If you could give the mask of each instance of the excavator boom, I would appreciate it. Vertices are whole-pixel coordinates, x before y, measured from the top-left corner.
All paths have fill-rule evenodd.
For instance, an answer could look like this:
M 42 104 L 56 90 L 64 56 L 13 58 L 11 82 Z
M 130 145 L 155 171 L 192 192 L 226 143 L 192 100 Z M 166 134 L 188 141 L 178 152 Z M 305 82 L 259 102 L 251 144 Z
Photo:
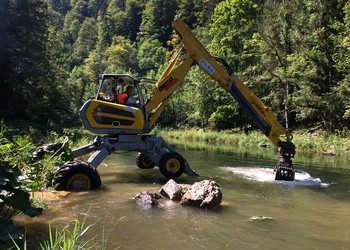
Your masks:
M 227 65 L 223 60 L 213 57 L 197 39 L 184 22 L 178 19 L 173 22 L 173 26 L 182 38 L 182 49 L 189 57 L 176 67 L 177 59 L 181 51 L 173 60 L 163 74 L 159 81 L 154 85 L 153 94 L 148 103 L 145 106 L 148 113 L 157 108 L 157 115 L 152 117 L 150 121 L 150 126 L 152 126 L 168 102 L 170 96 L 182 83 L 190 68 L 195 64 L 199 66 L 202 70 L 214 80 L 224 89 L 231 94 L 259 128 L 262 132 L 274 145 L 279 147 L 280 151 L 280 159 L 275 169 L 276 173 L 276 179 L 287 180 L 294 180 L 294 172 L 291 159 L 295 153 L 295 147 L 291 140 L 291 133 L 279 123 L 271 108 L 267 106 L 247 87 L 242 82 L 239 78 L 234 75 L 229 73 L 231 70 L 227 69 Z
M 185 24 L 180 20 L 175 20 L 173 25 L 177 32 L 181 35 L 182 39 L 183 47 L 189 56 L 196 62 L 198 66 L 214 80 L 218 82 L 222 88 L 223 88 L 233 96 L 247 113 L 248 113 L 255 123 L 260 129 L 270 140 L 274 145 L 278 145 L 281 135 L 285 135 L 288 141 L 290 140 L 289 132 L 279 124 L 276 117 L 270 108 L 265 105 L 259 98 L 234 75 L 229 75 L 228 70 L 223 67 L 203 46 L 196 38 Z

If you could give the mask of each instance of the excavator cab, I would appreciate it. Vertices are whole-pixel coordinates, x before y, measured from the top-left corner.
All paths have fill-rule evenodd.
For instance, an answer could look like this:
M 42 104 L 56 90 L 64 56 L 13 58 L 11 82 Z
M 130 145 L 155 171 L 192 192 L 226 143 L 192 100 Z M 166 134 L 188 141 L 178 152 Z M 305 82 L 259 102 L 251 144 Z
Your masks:
M 96 97 L 97 98 L 88 100 L 82 107 L 79 113 L 85 128 L 94 133 L 99 134 L 136 134 L 146 131 L 147 127 L 145 122 L 146 116 L 142 109 L 144 102 L 140 81 L 128 75 L 114 74 L 99 74 L 100 81 Z M 119 103 L 118 98 L 130 85 L 133 89 L 133 94 L 129 96 L 128 100 L 124 103 Z
M 128 103 L 129 105 L 141 107 L 139 106 L 144 104 L 142 102 L 140 105 L 140 96 L 143 102 L 143 97 L 140 85 L 139 80 L 132 77 L 128 75 L 108 74 L 99 75 L 100 82 L 97 93 L 96 99 L 115 103 L 119 103 L 118 100 L 118 96 L 122 94 L 126 90 L 128 86 L 131 86 L 134 90 L 132 95 Z

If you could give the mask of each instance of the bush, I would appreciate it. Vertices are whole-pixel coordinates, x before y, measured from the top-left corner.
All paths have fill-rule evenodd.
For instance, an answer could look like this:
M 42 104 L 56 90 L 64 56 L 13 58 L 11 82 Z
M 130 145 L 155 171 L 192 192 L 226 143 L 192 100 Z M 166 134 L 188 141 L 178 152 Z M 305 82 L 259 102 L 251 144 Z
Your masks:
M 66 144 L 62 143 L 57 151 L 53 146 L 54 151 L 49 151 L 49 147 L 42 151 L 40 157 L 34 154 L 36 147 L 30 140 L 30 133 L 24 134 L 17 130 L 9 129 L 2 122 L 0 125 L 0 136 L 1 140 L 0 149 L 0 212 L 0 241 L 4 241 L 9 240 L 8 235 L 11 234 L 13 238 L 17 239 L 22 237 L 23 231 L 12 225 L 12 216 L 18 212 L 22 212 L 32 217 L 41 213 L 43 209 L 32 205 L 29 192 L 40 189 L 46 186 L 47 182 L 55 167 L 63 163 L 64 157 L 70 156 Z M 45 155 L 46 152 L 53 153 L 50 155 Z

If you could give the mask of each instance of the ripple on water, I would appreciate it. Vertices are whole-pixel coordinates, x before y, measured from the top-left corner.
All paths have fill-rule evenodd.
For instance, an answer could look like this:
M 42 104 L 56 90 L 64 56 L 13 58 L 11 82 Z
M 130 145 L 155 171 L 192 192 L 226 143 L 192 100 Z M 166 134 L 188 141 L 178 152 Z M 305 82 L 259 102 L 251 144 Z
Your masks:
M 285 185 L 296 186 L 294 185 L 309 186 L 313 186 L 328 187 L 333 183 L 326 183 L 322 182 L 320 178 L 314 178 L 308 173 L 304 171 L 299 170 L 295 171 L 295 181 L 285 181 L 275 180 L 275 176 L 272 168 L 268 168 L 260 167 L 222 167 L 221 169 L 231 172 L 234 174 L 249 180 L 252 180 L 262 182 L 280 183 Z

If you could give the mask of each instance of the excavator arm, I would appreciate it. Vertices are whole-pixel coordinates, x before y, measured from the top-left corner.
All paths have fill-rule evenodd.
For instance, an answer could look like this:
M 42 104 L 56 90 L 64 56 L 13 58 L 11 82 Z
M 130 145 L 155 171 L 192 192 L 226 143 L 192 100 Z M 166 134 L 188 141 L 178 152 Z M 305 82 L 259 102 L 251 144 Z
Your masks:
M 181 52 L 175 57 L 153 88 L 153 94 L 145 106 L 147 114 L 153 112 L 148 125 L 153 126 L 159 116 L 166 106 L 171 95 L 182 83 L 192 65 L 197 65 L 223 88 L 234 97 L 241 106 L 263 133 L 274 145 L 279 147 L 280 154 L 279 161 L 275 168 L 276 175 L 275 180 L 294 180 L 294 172 L 291 158 L 293 158 L 295 153 L 295 146 L 291 141 L 292 137 L 289 131 L 280 124 L 270 107 L 266 106 L 258 97 L 235 76 L 229 73 L 229 69 L 225 68 L 225 63 L 220 63 L 220 60 L 210 55 L 203 45 L 199 42 L 185 23 L 178 19 L 173 22 L 174 29 L 180 34 L 182 41 L 182 49 L 189 57 L 177 66 L 177 60 Z

